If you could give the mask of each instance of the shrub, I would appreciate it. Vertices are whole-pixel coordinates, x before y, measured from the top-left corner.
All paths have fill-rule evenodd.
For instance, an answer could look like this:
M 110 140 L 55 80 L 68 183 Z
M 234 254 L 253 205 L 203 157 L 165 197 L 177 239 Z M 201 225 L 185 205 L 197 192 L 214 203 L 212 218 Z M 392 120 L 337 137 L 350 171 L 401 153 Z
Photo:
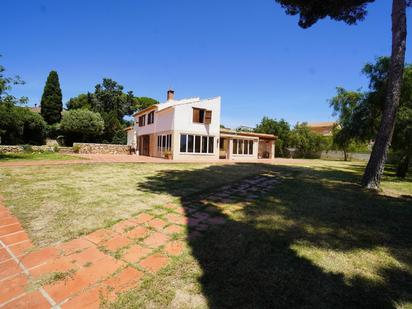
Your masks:
M 31 145 L 23 145 L 22 148 L 23 148 L 23 152 L 26 153 L 33 153 L 33 149 Z
M 72 148 L 74 153 L 79 153 L 80 149 L 80 146 L 78 145 L 74 145 Z
M 100 114 L 88 110 L 80 109 L 73 110 L 67 111 L 63 113 L 63 118 L 61 122 L 61 129 L 64 135 L 65 144 L 71 145 L 75 142 L 93 142 L 103 133 L 104 127 L 104 122 Z
M 53 148 L 53 151 L 56 153 L 58 153 L 60 150 L 59 146 L 57 145 L 56 144 Z
M 42 145 L 44 141 L 46 133 L 46 124 L 42 117 L 37 113 L 32 112 L 28 108 L 16 106 L 8 103 L 0 103 L 0 131 L 2 142 L 2 144 L 16 145 L 17 144 L 27 144 Z

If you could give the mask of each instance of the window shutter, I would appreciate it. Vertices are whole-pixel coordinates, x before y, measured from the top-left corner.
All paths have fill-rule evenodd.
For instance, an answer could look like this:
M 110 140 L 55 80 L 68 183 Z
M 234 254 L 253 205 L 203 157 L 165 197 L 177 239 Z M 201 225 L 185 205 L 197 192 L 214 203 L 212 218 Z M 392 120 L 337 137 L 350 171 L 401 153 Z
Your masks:
M 208 110 L 205 113 L 205 124 L 210 124 L 212 119 L 212 111 Z
M 200 120 L 200 110 L 195 108 L 193 110 L 193 122 L 194 122 L 198 123 Z

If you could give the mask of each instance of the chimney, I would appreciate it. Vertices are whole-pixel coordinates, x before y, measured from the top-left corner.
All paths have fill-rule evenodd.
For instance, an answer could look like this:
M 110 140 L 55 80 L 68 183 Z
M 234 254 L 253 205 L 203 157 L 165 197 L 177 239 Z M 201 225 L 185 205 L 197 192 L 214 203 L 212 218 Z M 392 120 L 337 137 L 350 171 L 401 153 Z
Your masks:
M 170 89 L 167 91 L 167 101 L 174 100 L 174 91 Z

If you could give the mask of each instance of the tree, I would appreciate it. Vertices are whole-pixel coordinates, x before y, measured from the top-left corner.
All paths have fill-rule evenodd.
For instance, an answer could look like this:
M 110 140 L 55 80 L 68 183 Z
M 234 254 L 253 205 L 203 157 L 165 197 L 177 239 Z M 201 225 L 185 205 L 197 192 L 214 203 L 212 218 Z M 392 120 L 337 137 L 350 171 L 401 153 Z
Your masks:
M 61 129 L 64 134 L 65 144 L 71 145 L 75 142 L 92 142 L 96 140 L 103 132 L 104 128 L 104 122 L 100 114 L 88 110 L 80 109 L 74 109 L 76 110 L 64 111 L 61 123 Z
M 399 104 L 403 72 L 405 59 L 406 41 L 406 7 L 411 5 L 411 0 L 392 0 L 392 48 L 389 75 L 386 94 L 385 105 L 379 129 L 376 137 L 371 156 L 364 173 L 362 184 L 365 188 L 378 189 L 380 185 L 380 180 L 383 173 L 388 150 L 392 137 L 394 129 L 396 115 Z M 322 1 L 316 0 L 275 0 L 285 9 L 287 14 L 294 15 L 299 14 L 299 25 L 303 28 L 308 28 L 319 20 L 329 16 L 332 20 L 343 21 L 349 25 L 356 24 L 356 22 L 364 19 L 367 13 L 366 8 L 368 3 L 374 2 L 374 0 L 348 0 L 342 1 L 326 0 Z
M 135 100 L 133 105 L 132 108 L 134 112 L 142 110 L 156 104 L 158 104 L 160 103 L 156 100 L 152 98 L 148 97 L 134 97 Z
M 46 124 L 40 115 L 31 111 L 27 108 L 19 105 L 25 104 L 28 101 L 26 97 L 17 98 L 9 94 L 12 85 L 23 84 L 25 83 L 17 76 L 13 78 L 4 76 L 5 68 L 0 65 L 0 142 L 3 144 L 15 145 L 13 144 L 43 144 L 44 139 Z
M 267 117 L 263 117 L 260 124 L 256 125 L 255 132 L 262 133 L 277 135 L 278 139 L 276 141 L 276 156 L 286 156 L 289 139 L 290 130 L 290 126 L 288 122 L 283 119 L 278 120 Z
M 330 100 L 330 105 L 333 109 L 333 116 L 338 116 L 338 121 L 337 125 L 333 128 L 333 144 L 335 145 L 344 152 L 344 160 L 347 161 L 349 148 L 354 141 L 355 137 L 350 130 L 352 123 L 352 117 L 354 110 L 360 103 L 364 99 L 364 95 L 358 91 L 348 91 L 341 87 L 337 87 L 337 95 Z
M 385 107 L 385 100 L 389 75 L 390 59 L 386 57 L 378 57 L 375 63 L 369 63 L 365 65 L 362 71 L 369 79 L 369 91 L 363 93 L 359 92 L 346 91 L 342 88 L 338 88 L 337 94 L 331 101 L 331 105 L 334 109 L 334 115 L 339 114 L 339 123 L 342 129 L 336 133 L 336 139 L 338 143 L 347 143 L 352 147 L 351 141 L 360 142 L 368 142 L 374 138 L 377 134 Z M 397 170 L 398 176 L 405 177 L 412 157 L 412 69 L 412 65 L 406 65 L 404 71 L 398 112 L 396 118 L 392 141 L 390 148 L 392 161 L 398 165 Z
M 310 130 L 306 123 L 299 124 L 298 122 L 289 134 L 289 146 L 296 148 L 295 154 L 300 157 L 309 158 L 313 157 L 319 152 L 323 150 L 324 146 L 324 141 L 322 135 L 321 135 Z
M 87 109 L 91 110 L 93 102 L 93 94 L 92 94 L 88 92 L 87 94 L 81 94 L 76 97 L 72 98 L 70 98 L 68 102 L 67 101 L 66 106 L 68 110 L 77 109 Z
M 56 71 L 51 71 L 49 74 L 46 82 L 41 100 L 41 114 L 46 122 L 49 124 L 52 124 L 60 122 L 62 115 L 63 106 L 62 101 L 62 94 L 60 86 L 59 81 L 58 75 Z

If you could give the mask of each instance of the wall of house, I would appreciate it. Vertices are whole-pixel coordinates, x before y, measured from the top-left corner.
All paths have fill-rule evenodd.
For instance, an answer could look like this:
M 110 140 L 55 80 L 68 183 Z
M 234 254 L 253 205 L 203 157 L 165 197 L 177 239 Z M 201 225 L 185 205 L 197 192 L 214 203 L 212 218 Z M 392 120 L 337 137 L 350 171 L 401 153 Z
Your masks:
M 177 105 L 173 108 L 175 109 L 173 132 L 173 159 L 176 160 L 195 160 L 194 161 L 219 159 L 219 148 L 218 141 L 220 134 L 220 120 L 221 98 L 217 96 L 217 98 L 202 100 L 191 103 Z M 214 137 L 214 153 L 180 153 L 180 134 L 189 134 Z M 193 122 L 193 108 L 201 108 L 213 111 L 212 112 L 211 124 L 195 123 Z
M 132 129 L 133 130 L 128 130 L 127 133 L 127 145 L 128 145 L 135 149 L 136 147 L 136 135 L 134 130 Z
M 135 125 L 134 127 L 138 135 L 154 134 L 160 132 L 173 130 L 174 116 L 174 112 L 173 108 L 170 108 L 158 111 L 155 111 L 154 122 L 153 124 L 147 124 L 147 112 L 146 117 L 146 125 L 142 127 Z M 137 121 L 138 119 L 137 115 L 135 121 Z
M 228 159 L 235 160 L 246 160 L 257 159 L 258 157 L 259 139 L 255 138 L 245 138 L 244 136 L 240 136 L 237 138 L 230 138 L 229 140 L 229 144 L 228 151 L 229 149 L 228 155 Z M 233 154 L 233 139 L 252 140 L 253 140 L 253 153 L 252 155 L 246 154 L 248 155 L 242 154 Z

